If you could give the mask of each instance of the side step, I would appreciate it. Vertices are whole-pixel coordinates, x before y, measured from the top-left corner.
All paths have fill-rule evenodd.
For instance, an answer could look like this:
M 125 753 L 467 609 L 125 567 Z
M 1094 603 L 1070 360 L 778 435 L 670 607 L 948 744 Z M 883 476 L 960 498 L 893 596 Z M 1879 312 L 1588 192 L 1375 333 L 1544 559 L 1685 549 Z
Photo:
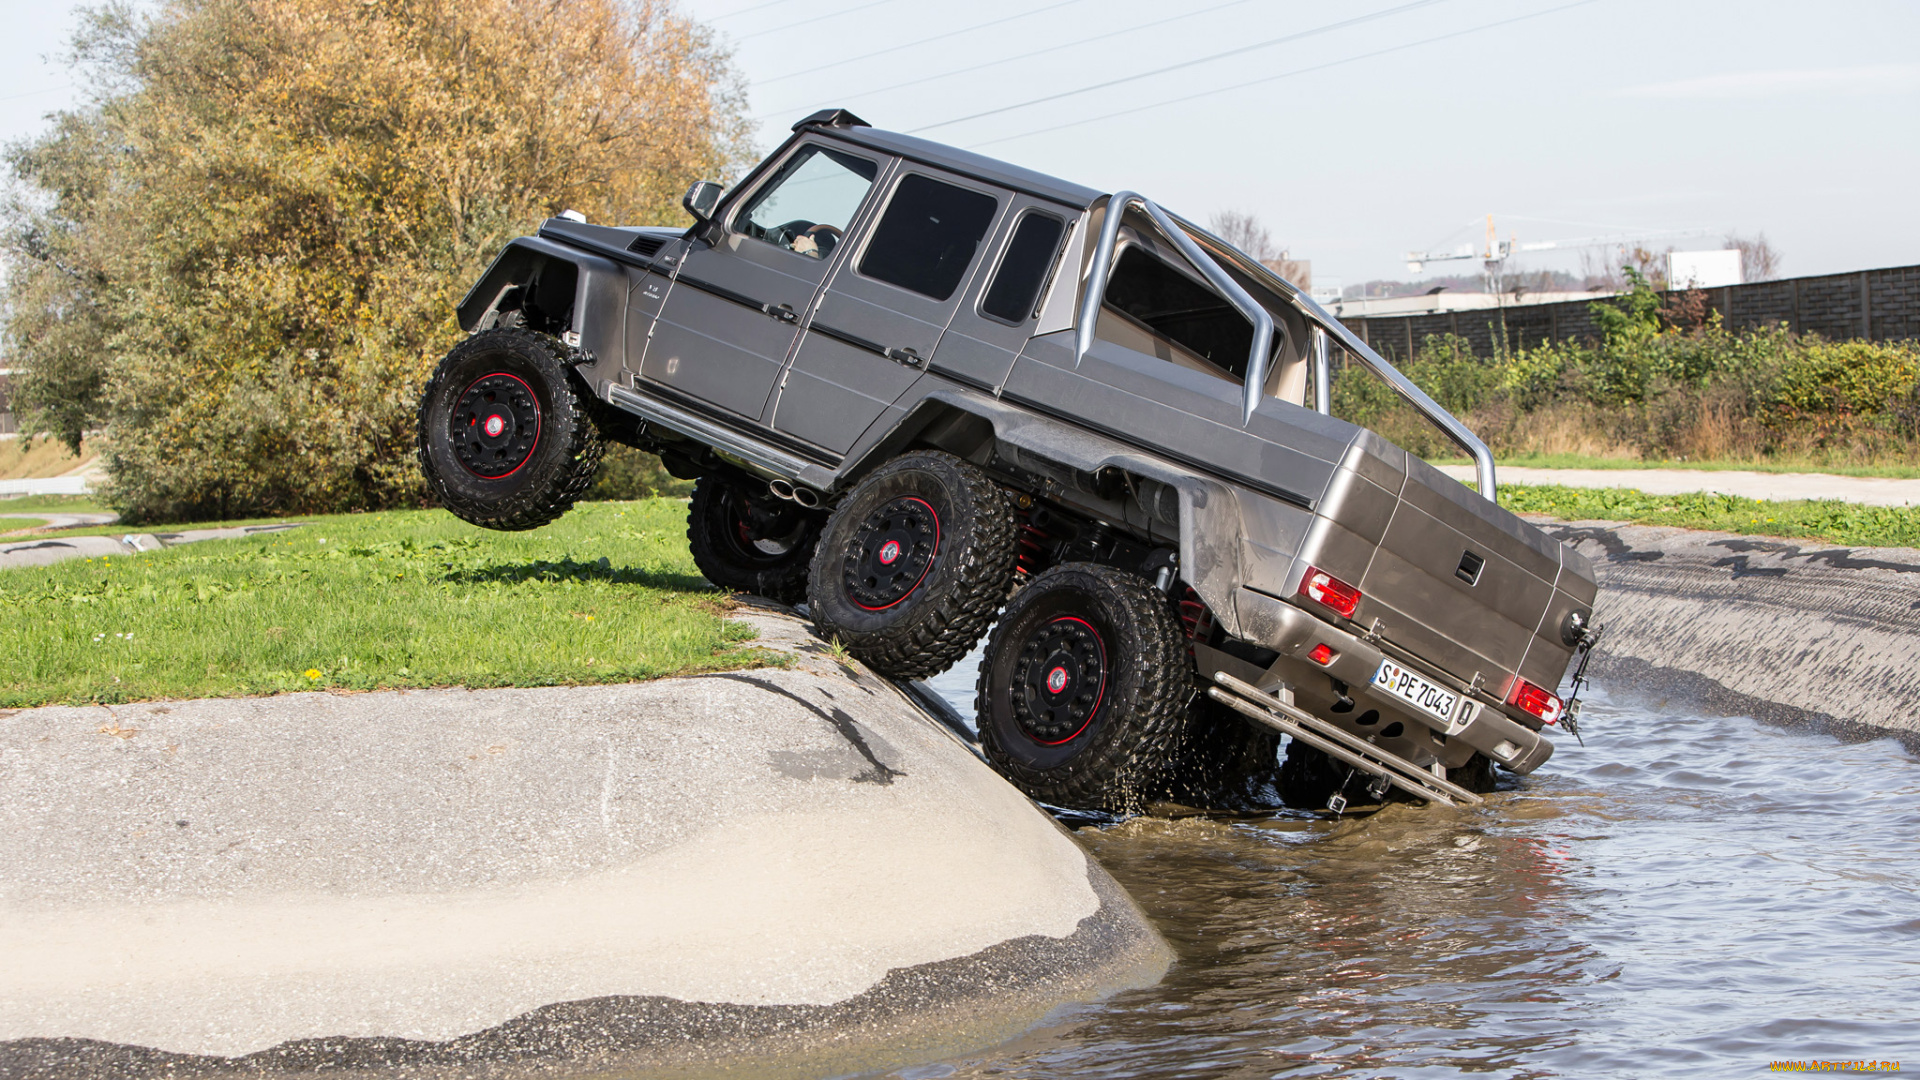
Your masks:
M 1408 761 L 1224 672 L 1214 673 L 1215 686 L 1207 688 L 1209 696 L 1256 721 L 1274 728 L 1362 771 L 1381 778 L 1412 795 L 1444 805 L 1475 805 L 1485 801 L 1479 796 Z

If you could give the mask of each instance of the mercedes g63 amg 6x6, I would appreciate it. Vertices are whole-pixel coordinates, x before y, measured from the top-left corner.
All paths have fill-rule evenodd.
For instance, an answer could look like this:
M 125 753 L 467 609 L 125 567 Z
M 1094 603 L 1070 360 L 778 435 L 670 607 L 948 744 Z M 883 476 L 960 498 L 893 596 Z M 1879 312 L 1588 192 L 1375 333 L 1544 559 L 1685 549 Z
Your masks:
M 702 181 L 686 193 L 691 229 L 606 227 L 564 213 L 507 246 L 457 311 L 468 337 L 441 363 L 419 406 L 419 459 L 437 497 L 457 516 L 492 529 L 531 529 L 565 512 L 591 482 L 605 439 L 647 449 L 694 486 L 687 532 L 696 563 L 714 584 L 805 605 L 820 632 L 885 676 L 922 679 L 952 666 L 991 631 L 978 677 L 978 732 L 991 763 L 1026 792 L 1053 805 L 1128 810 L 1169 790 L 1203 802 L 1292 739 L 1283 776 L 1297 800 L 1332 805 L 1392 786 L 1433 802 L 1477 802 L 1496 766 L 1525 774 L 1552 753 L 1541 729 L 1563 715 L 1557 689 L 1576 650 L 1588 645 L 1596 579 L 1588 561 L 1498 505 L 1487 447 L 1309 297 L 1244 253 L 1132 192 L 1104 193 L 918 138 L 879 131 L 836 109 L 808 116 L 778 150 L 729 189 Z M 1385 380 L 1479 464 L 1475 492 L 1373 432 L 1329 414 L 1334 359 Z

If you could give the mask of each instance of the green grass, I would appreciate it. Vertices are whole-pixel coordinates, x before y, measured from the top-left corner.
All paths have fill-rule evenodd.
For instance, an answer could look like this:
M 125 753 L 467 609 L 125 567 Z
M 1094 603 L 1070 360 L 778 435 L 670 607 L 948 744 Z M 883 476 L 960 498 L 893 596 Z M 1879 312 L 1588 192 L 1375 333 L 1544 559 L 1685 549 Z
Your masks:
M 1629 470 L 1646 469 L 1717 471 L 1744 471 L 1778 474 L 1819 474 L 1906 479 L 1920 478 L 1920 466 L 1891 464 L 1879 465 L 1837 465 L 1803 461 L 1725 461 L 1645 460 L 1572 454 L 1501 457 L 1495 463 L 1500 466 L 1557 469 Z M 1470 465 L 1472 460 L 1464 457 L 1433 458 L 1430 463 L 1438 465 Z
M 42 518 L 24 518 L 8 516 L 0 517 L 0 535 L 9 532 L 38 528 L 48 524 L 48 519 Z
M 1786 538 L 1814 538 L 1846 546 L 1920 547 L 1920 508 L 1867 506 L 1832 500 L 1771 502 L 1716 494 L 1651 495 L 1634 489 L 1599 489 L 1502 484 L 1499 502 L 1514 512 L 1543 514 L 1564 520 L 1610 520 Z
M 306 528 L 242 540 L 216 540 L 135 556 L 71 561 L 0 572 L 0 707 L 266 694 L 298 690 L 606 683 L 779 662 L 749 645 L 751 629 L 723 620 L 725 598 L 700 578 L 686 550 L 683 500 L 657 499 L 638 503 L 585 503 L 551 526 L 525 533 L 487 533 L 436 510 L 310 518 Z
M 59 513 L 108 512 L 108 508 L 99 504 L 90 496 L 43 495 L 35 496 L 0 497 L 0 513 L 31 513 L 45 511 Z

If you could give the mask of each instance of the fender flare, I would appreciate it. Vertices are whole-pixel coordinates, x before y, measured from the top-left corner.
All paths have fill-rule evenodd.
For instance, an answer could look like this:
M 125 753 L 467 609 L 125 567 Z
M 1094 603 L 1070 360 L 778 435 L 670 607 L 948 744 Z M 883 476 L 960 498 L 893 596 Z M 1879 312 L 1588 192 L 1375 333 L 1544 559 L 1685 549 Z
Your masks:
M 619 370 L 624 356 L 623 334 L 629 284 L 627 272 L 612 260 L 541 237 L 519 237 L 506 245 L 455 310 L 459 326 L 468 333 L 474 331 L 495 306 L 507 289 L 536 279 L 551 263 L 568 265 L 574 277 L 567 331 L 580 336 L 577 345 L 595 364 L 594 373 Z M 601 379 L 589 378 L 596 386 Z
M 952 412 L 966 414 L 984 421 L 991 433 L 988 440 L 1006 457 L 1028 457 L 1093 476 L 1109 468 L 1166 485 L 1178 493 L 1179 579 L 1191 586 L 1230 636 L 1241 637 L 1234 592 L 1242 578 L 1239 538 L 1243 527 L 1238 491 L 1226 483 L 1099 434 L 1072 428 L 976 391 L 960 387 L 942 388 L 929 392 L 889 434 L 843 472 L 843 477 L 855 476 L 896 453 L 907 442 Z

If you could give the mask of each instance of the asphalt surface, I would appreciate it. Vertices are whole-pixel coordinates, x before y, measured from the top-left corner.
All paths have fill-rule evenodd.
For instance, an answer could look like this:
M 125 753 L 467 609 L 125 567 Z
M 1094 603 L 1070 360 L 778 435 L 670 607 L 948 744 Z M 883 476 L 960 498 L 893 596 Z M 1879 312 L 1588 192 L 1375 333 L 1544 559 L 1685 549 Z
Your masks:
M 46 565 L 78 557 L 94 558 L 135 555 L 153 550 L 206 540 L 240 538 L 302 527 L 303 522 L 281 522 L 268 525 L 188 530 L 176 532 L 130 534 L 121 537 L 103 536 L 61 536 L 56 533 L 20 539 L 0 545 L 0 568 Z M 103 518 L 100 522 L 77 522 L 81 525 L 110 523 L 117 516 L 109 514 L 73 514 L 66 517 Z M 57 515 L 26 515 L 36 517 Z
M 292 696 L 20 711 L 0 718 L 0 1076 L 177 1076 L 317 1068 L 544 1071 L 738 1064 L 757 1075 L 889 1067 L 1006 1038 L 1063 1004 L 1158 980 L 1169 953 L 1134 905 L 1061 828 L 884 680 L 837 663 L 795 618 L 758 612 L 763 641 L 796 657 L 795 667 L 617 686 Z
M 1553 469 L 1501 465 L 1496 472 L 1499 483 L 1594 488 L 1631 488 L 1651 494 L 1711 493 L 1771 501 L 1834 499 L 1866 505 L 1891 506 L 1920 505 L 1920 480 L 1841 476 L 1829 474 L 1663 469 Z M 1473 466 L 1446 465 L 1440 469 L 1461 482 L 1472 482 L 1475 478 Z

